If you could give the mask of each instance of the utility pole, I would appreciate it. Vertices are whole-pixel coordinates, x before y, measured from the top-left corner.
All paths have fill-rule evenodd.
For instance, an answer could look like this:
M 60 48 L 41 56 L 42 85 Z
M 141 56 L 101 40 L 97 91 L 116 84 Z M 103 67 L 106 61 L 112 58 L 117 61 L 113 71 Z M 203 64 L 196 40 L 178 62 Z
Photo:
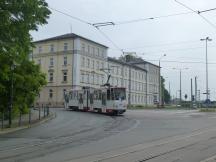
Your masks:
M 213 40 L 208 37 L 207 37 L 203 39 L 199 39 L 202 41 L 205 41 L 206 45 L 205 43 L 206 47 L 206 102 L 209 98 L 209 94 L 208 79 L 208 41 L 212 41 Z
M 130 107 L 131 103 L 131 65 L 129 63 L 129 87 L 128 100 L 128 104 Z
M 170 104 L 172 100 L 170 85 L 170 80 L 169 82 L 169 90 L 170 100 Z
M 191 108 L 193 105 L 193 79 L 191 77 Z
M 161 100 L 161 89 L 162 91 L 161 87 L 162 89 L 161 80 L 161 59 L 167 55 L 165 54 L 161 56 L 159 60 L 159 107 L 162 105 Z
M 179 83 L 180 83 L 179 98 L 180 104 L 181 106 L 182 98 L 182 70 L 188 70 L 188 68 L 182 68 L 184 69 L 180 68 L 172 68 L 175 70 L 179 70 L 180 74 L 178 75 L 180 75 L 179 79 L 180 79 Z
M 195 76 L 195 102 L 197 105 L 197 76 Z
M 179 92 L 180 98 L 180 104 L 181 106 L 182 98 L 182 90 L 181 77 L 181 68 L 180 70 L 180 94 Z

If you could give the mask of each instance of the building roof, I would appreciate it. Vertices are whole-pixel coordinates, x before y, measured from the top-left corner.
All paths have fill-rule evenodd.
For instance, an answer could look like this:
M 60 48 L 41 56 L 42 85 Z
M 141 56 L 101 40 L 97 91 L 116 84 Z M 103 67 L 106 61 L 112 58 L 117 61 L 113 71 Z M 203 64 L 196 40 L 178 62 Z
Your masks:
M 108 62 L 111 61 L 109 62 L 114 62 L 120 64 L 128 66 L 132 66 L 134 68 L 138 68 L 136 69 L 142 70 L 147 72 L 147 70 L 138 66 L 136 66 L 136 65 L 125 62 L 111 57 L 108 57 Z
M 108 47 L 104 45 L 89 39 L 73 33 L 70 33 L 62 35 L 49 38 L 41 40 L 35 41 L 32 43 L 40 43 L 50 41 L 59 40 L 66 39 L 75 38 L 79 38 L 83 39 L 87 41 L 89 41 L 93 43 L 97 44 L 106 48 L 108 48 Z
M 136 62 L 130 62 L 133 64 L 137 64 L 135 65 L 142 64 L 150 64 L 151 65 L 159 68 L 159 66 L 150 62 L 143 60 L 144 61 Z

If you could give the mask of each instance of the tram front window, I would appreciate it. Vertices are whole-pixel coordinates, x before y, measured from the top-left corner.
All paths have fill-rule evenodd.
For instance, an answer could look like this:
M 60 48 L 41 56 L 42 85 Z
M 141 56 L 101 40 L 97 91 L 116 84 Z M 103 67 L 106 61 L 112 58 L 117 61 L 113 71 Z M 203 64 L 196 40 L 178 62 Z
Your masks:
M 125 89 L 121 88 L 122 89 L 118 88 L 114 88 L 116 89 L 113 89 L 113 93 L 114 91 L 113 96 L 114 100 L 125 100 L 126 96 L 126 94 Z

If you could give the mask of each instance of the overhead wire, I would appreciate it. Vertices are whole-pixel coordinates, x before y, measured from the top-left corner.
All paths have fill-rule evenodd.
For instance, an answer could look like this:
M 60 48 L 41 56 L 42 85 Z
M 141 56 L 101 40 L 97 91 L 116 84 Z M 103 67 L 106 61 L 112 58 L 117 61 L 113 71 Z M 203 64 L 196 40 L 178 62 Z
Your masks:
M 176 0 L 175 1 L 175 2 L 186 8 L 191 11 L 197 14 L 205 21 L 214 28 L 216 29 L 216 25 L 202 15 L 199 13 L 211 11 L 213 10 L 216 10 L 216 8 L 206 10 L 202 11 L 196 11 L 184 4 L 183 3 Z
M 49 6 L 48 8 L 54 11 L 62 14 L 66 16 L 81 22 L 87 24 L 87 25 L 91 25 L 91 26 L 93 25 L 89 22 L 79 18 L 71 15 L 65 12 L 59 10 L 51 7 Z
M 205 64 L 205 62 L 201 61 L 194 62 L 192 61 L 182 61 L 168 60 L 161 60 L 161 62 L 170 63 L 176 63 L 189 64 Z M 156 60 L 146 59 L 145 61 L 150 61 L 155 62 L 159 60 Z M 208 64 L 216 64 L 216 62 L 211 62 Z
M 122 50 L 115 42 L 111 40 L 109 36 L 104 33 L 101 29 L 96 27 L 96 28 L 101 34 L 102 35 L 108 40 L 110 41 L 108 42 L 111 42 L 114 47 L 118 50 L 122 52 L 123 52 L 123 48 Z
M 178 13 L 166 15 L 151 17 L 147 18 L 133 19 L 133 20 L 114 22 L 115 25 L 120 25 L 134 23 L 143 21 L 152 20 L 163 18 L 165 18 L 177 16 L 189 14 L 194 13 L 192 12 L 181 12 L 183 13 Z
M 134 47 L 124 48 L 124 50 L 128 49 L 126 50 L 131 49 L 140 49 L 148 47 L 153 47 L 164 46 L 173 45 L 184 44 L 188 43 L 186 44 L 191 43 L 197 43 L 201 41 L 193 40 L 194 41 L 190 40 L 192 41 L 181 41 L 177 42 L 163 43 L 159 44 L 161 43 L 157 44 L 147 45 Z
M 206 47 L 194 47 L 192 48 L 185 48 L 171 49 L 164 50 L 158 51 L 146 52 L 142 52 L 142 55 L 148 54 L 163 53 L 164 53 L 172 51 L 181 51 L 192 50 L 199 49 L 203 49 Z M 208 46 L 211 48 L 215 48 L 216 46 Z
M 98 30 L 96 31 L 99 31 L 100 34 L 104 36 L 102 37 L 105 37 L 111 44 L 112 42 L 112 44 L 116 49 L 121 51 L 122 53 L 122 49 L 112 40 L 101 30 L 100 31 L 99 25 L 98 27 L 95 23 L 91 23 L 82 19 L 79 18 L 71 15 L 65 12 L 61 11 L 57 9 L 55 9 L 51 7 L 48 8 L 50 9 L 57 12 L 69 17 L 73 19 L 83 23 L 89 25 L 94 28 Z M 99 24 L 101 23 L 96 23 Z
M 123 53 L 125 53 L 122 51 L 129 49 L 135 49 L 147 47 L 151 47 L 151 45 L 147 46 L 132 48 L 121 48 L 106 34 L 99 28 L 100 26 L 94 25 L 97 24 L 102 24 L 100 23 L 91 23 L 87 21 L 71 15 L 69 14 L 54 8 L 50 7 L 48 7 L 52 10 L 62 14 L 76 20 L 86 24 L 98 30 L 101 35 L 109 41 L 116 49 L 117 50 Z M 195 13 L 202 17 L 206 21 L 208 21 L 208 19 L 207 19 L 198 13 L 208 12 L 209 11 L 216 10 L 216 8 L 204 10 L 202 11 L 196 11 L 192 9 L 184 4 L 176 0 L 174 0 L 178 3 L 190 10 L 190 12 L 177 13 L 168 15 L 152 17 L 148 18 L 132 20 L 128 21 L 122 21 L 114 23 L 115 24 L 111 23 L 113 25 L 114 25 L 130 23 L 141 21 L 143 21 L 151 19 L 156 19 L 169 17 L 182 15 L 187 14 Z M 152 53 L 159 53 L 167 51 L 174 51 L 187 50 L 191 50 L 200 48 L 204 48 L 202 47 L 196 47 L 194 48 L 178 49 L 164 50 L 160 52 L 149 52 Z M 215 27 L 216 29 L 216 25 L 215 25 L 209 21 L 208 23 Z M 162 44 L 162 46 L 165 45 L 169 45 L 169 43 L 165 44 Z M 180 43 L 184 43 L 184 42 L 178 42 Z M 186 44 L 187 41 L 185 41 Z M 154 46 L 153 44 L 152 48 Z M 150 53 L 148 52 L 147 52 L 148 54 Z M 170 44 L 172 44 L 171 42 Z M 160 44 L 159 46 L 161 46 Z

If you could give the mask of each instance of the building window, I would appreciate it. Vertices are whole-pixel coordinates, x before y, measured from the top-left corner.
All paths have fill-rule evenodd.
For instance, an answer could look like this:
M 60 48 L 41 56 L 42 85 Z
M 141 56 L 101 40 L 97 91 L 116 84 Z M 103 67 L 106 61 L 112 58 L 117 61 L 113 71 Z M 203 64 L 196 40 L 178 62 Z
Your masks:
M 98 74 L 97 77 L 96 84 L 99 84 L 99 79 L 100 79 Z
M 50 52 L 54 52 L 54 45 L 52 43 L 50 46 Z
M 38 65 L 41 65 L 41 59 L 38 59 Z
M 96 48 L 92 47 L 92 55 L 95 55 L 95 49 Z
M 66 91 L 66 89 L 63 89 L 63 97 L 65 97 Z
M 94 69 L 95 65 L 95 61 L 93 59 L 92 61 L 92 69 Z
M 51 71 L 49 74 L 49 82 L 53 82 L 53 73 Z
M 90 83 L 89 74 L 86 74 L 87 80 L 88 85 Z
M 64 51 L 67 51 L 68 49 L 68 43 L 64 43 Z
M 99 65 L 100 67 L 99 62 L 99 61 L 96 62 L 97 70 L 101 69 L 100 68 Z
M 102 50 L 102 57 L 105 58 L 105 50 Z
M 82 62 L 81 63 L 82 67 L 85 67 L 85 57 L 82 57 Z
M 66 67 L 67 63 L 67 57 L 65 55 L 64 60 L 64 64 Z
M 90 54 L 90 46 L 88 44 L 88 54 Z
M 83 73 L 81 73 L 81 83 L 84 83 L 85 82 L 84 78 L 85 80 L 85 74 Z
M 82 43 L 82 51 L 85 52 L 85 45 L 86 44 Z
M 93 74 L 91 75 L 90 76 L 90 84 L 94 84 L 94 74 Z
M 52 98 L 53 96 L 53 90 L 51 88 L 49 91 L 49 98 Z
M 53 66 L 54 64 L 54 59 L 52 58 L 50 58 L 50 66 Z
M 42 53 L 42 48 L 43 47 L 39 46 L 39 53 Z
M 125 69 L 125 76 L 127 76 L 127 69 Z
M 67 72 L 63 72 L 63 82 L 67 82 Z
M 87 59 L 87 67 L 90 68 L 90 59 Z
M 100 53 L 100 49 L 98 48 L 97 48 L 97 55 L 98 57 Z

